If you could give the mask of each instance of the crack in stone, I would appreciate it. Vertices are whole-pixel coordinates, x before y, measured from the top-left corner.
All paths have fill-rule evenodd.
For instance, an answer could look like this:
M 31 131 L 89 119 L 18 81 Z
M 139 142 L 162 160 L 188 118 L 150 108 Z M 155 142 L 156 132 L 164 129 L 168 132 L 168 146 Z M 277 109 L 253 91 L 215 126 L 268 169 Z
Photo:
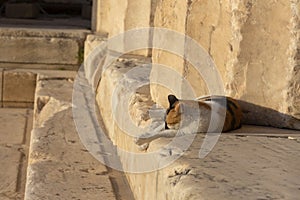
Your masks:
M 174 175 L 169 175 L 168 178 L 173 179 L 175 179 L 171 182 L 173 186 L 175 186 L 180 180 L 182 176 L 190 175 L 188 174 L 192 171 L 191 170 L 190 168 L 185 168 L 187 169 L 178 170 L 174 170 Z
M 39 78 L 39 81 L 43 81 L 56 80 L 65 80 L 73 82 L 74 80 L 74 78 L 60 77 L 46 77 L 42 78 Z
M 219 27 L 222 16 L 222 5 L 221 0 L 219 0 L 219 10 L 218 19 L 216 25 L 212 25 L 211 28 L 210 32 L 209 33 L 209 42 L 208 53 L 212 58 L 211 51 L 212 41 L 212 37 L 217 27 Z
M 188 61 L 186 59 L 186 41 L 184 43 L 184 53 L 183 60 L 184 58 L 183 65 L 183 78 L 185 78 L 186 79 L 188 75 Z M 190 16 L 191 8 L 192 0 L 188 0 L 187 3 L 187 7 L 185 21 L 185 33 L 187 33 L 188 27 L 188 19 Z M 186 38 L 184 39 L 186 40 Z
M 37 110 L 36 108 L 37 113 L 40 113 L 47 103 L 49 102 L 50 98 L 49 96 L 39 96 L 36 101 Z

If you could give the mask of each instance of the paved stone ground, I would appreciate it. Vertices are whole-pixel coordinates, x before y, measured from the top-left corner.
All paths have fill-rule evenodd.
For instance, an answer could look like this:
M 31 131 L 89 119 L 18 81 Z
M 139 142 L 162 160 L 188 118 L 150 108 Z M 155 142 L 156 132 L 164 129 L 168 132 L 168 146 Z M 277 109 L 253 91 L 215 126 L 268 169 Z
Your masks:
M 168 183 L 172 185 L 169 189 L 169 194 L 172 194 L 179 199 L 250 199 L 269 200 L 278 199 L 295 200 L 299 199 L 300 193 L 300 161 L 299 157 L 300 151 L 300 131 L 273 128 L 269 127 L 251 126 L 245 125 L 240 129 L 230 133 L 223 133 L 210 153 L 205 158 L 199 159 L 199 151 L 204 139 L 205 134 L 197 134 L 193 143 L 183 156 L 167 169 L 163 169 L 160 173 L 162 177 L 160 180 L 166 183 L 159 183 L 161 186 L 159 190 Z M 172 139 L 162 138 L 150 144 L 149 150 L 151 151 L 169 143 Z M 176 151 L 172 152 L 170 147 L 170 154 L 176 154 Z
M 24 199 L 24 194 L 26 178 L 26 172 L 30 134 L 32 127 L 32 109 L 1 108 L 0 111 L 0 174 L 0 200 L 19 199 Z

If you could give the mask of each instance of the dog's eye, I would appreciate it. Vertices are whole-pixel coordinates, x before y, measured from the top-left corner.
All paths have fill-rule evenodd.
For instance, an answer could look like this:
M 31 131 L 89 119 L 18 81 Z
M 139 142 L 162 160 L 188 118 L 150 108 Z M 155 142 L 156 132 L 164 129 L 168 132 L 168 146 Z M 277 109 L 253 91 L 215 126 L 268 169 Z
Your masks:
M 166 111 L 166 114 L 168 114 L 172 108 L 168 108 Z
M 166 130 L 170 128 L 168 127 L 166 121 L 165 124 L 165 128 Z

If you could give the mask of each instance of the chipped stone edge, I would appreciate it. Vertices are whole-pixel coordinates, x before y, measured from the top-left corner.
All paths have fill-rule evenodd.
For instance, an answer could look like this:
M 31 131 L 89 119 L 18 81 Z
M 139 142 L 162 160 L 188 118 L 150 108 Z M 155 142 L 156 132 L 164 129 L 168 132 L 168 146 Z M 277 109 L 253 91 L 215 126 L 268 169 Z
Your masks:
M 163 199 L 165 198 L 177 200 L 182 199 L 203 199 L 202 195 L 197 190 L 200 186 L 199 184 L 193 185 L 187 184 L 188 180 L 195 178 L 192 176 L 186 176 L 191 169 L 188 160 L 180 158 L 169 165 L 168 166 L 156 171 L 141 173 L 125 173 L 133 193 L 136 199 Z M 109 123 L 111 127 L 106 127 L 107 132 L 108 135 L 115 145 L 121 148 L 125 147 L 135 152 L 137 150 L 140 154 L 145 152 L 140 151 L 138 146 L 134 142 L 134 138 L 129 137 L 118 128 L 112 128 L 117 126 L 109 119 L 102 116 L 105 113 L 101 114 L 104 125 Z M 170 139 L 159 139 L 152 142 L 147 151 L 154 151 L 166 145 L 170 142 Z M 109 78 L 113 82 L 115 77 L 122 77 L 127 70 L 120 68 L 117 70 L 113 70 L 114 76 Z M 165 156 L 178 155 L 176 148 L 171 147 L 163 151 L 167 154 Z M 128 56 L 125 58 L 116 61 L 126 63 L 126 60 L 135 59 L 138 58 Z M 98 109 L 102 112 L 100 103 L 97 98 Z M 104 98 L 108 98 L 107 102 L 111 96 L 110 94 L 106 94 Z M 135 62 L 146 62 L 143 59 L 139 59 Z M 124 163 L 121 158 L 122 166 L 126 166 L 126 161 Z M 184 181 L 180 181 L 182 176 L 185 176 Z M 134 108 L 128 108 L 130 109 L 140 109 L 136 107 Z M 98 92 L 100 87 L 101 82 L 98 87 Z M 176 183 L 174 183 L 174 179 L 177 179 Z M 115 90 L 112 87 L 111 92 Z M 109 107 L 107 104 L 106 109 Z M 168 155 L 169 152 L 172 155 Z
M 43 87 L 41 81 L 49 79 L 54 79 L 69 78 L 74 78 L 77 72 L 71 71 L 58 71 L 36 70 L 18 70 L 19 71 L 30 71 L 37 74 L 37 80 L 36 85 L 34 105 L 33 118 L 33 128 L 31 132 L 30 144 L 36 143 L 35 142 L 39 136 L 39 130 L 44 124 L 47 120 L 52 118 L 57 113 L 72 107 L 72 105 L 70 102 L 64 101 L 59 100 L 54 97 L 49 96 L 38 93 Z M 31 153 L 33 150 L 31 145 L 30 145 L 28 152 L 29 157 L 28 160 L 26 181 L 25 188 L 25 192 L 24 199 L 36 199 L 36 195 L 34 192 L 34 188 L 39 186 L 34 184 L 30 177 L 34 174 L 31 165 L 35 163 L 30 160 Z M 47 118 L 41 119 L 40 115 L 41 111 L 48 107 L 48 110 L 51 110 L 51 115 L 47 115 Z

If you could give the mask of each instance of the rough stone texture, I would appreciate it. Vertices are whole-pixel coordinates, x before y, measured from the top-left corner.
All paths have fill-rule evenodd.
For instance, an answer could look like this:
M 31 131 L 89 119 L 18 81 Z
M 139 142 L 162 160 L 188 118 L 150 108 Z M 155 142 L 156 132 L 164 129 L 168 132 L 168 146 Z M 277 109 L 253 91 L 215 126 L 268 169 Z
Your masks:
M 5 100 L 3 96 L 3 107 L 16 107 L 33 108 L 34 96 L 36 85 L 36 74 L 38 74 L 41 79 L 46 77 L 53 76 L 60 78 L 68 79 L 72 78 L 76 75 L 76 71 L 71 71 L 63 70 L 65 71 L 55 70 L 42 70 L 24 69 L 6 70 L 2 71 L 5 76 L 4 80 L 7 82 L 5 83 L 3 89 L 4 87 L 3 94 L 5 90 Z
M 0 174 L 1 185 L 0 188 L 0 199 L 24 199 L 24 195 L 26 176 L 27 161 L 28 155 L 30 132 L 32 128 L 32 111 L 28 109 L 2 108 L 0 110 L 0 123 L 1 127 L 0 134 Z
M 290 72 L 293 67 L 289 63 L 289 58 L 286 53 L 290 50 L 291 35 L 290 22 L 292 17 L 291 6 L 291 2 L 281 1 L 275 2 L 271 4 L 266 2 L 252 2 L 248 1 L 243 5 L 239 5 L 240 11 L 244 14 L 240 28 L 240 33 L 242 37 L 239 46 L 239 54 L 237 58 L 237 62 L 233 70 L 234 76 L 232 80 L 232 92 L 235 96 L 247 101 L 254 102 L 260 105 L 269 107 L 284 113 L 288 113 L 286 99 L 288 83 L 291 79 Z
M 299 1 L 292 1 L 291 4 L 293 19 L 292 17 L 291 31 L 293 38 L 292 36 L 292 41 L 290 45 L 291 50 L 290 51 L 291 60 L 290 58 L 290 64 L 292 67 L 289 72 L 290 74 L 291 79 L 289 80 L 287 97 L 286 101 L 288 102 L 286 104 L 288 112 L 292 114 L 294 116 L 299 119 L 300 117 L 300 111 L 299 113 L 300 107 L 300 81 L 299 53 L 300 39 L 299 28 L 298 28 L 300 23 L 299 16 Z
M 118 114 L 112 112 L 112 98 L 114 89 L 120 80 L 125 76 L 124 74 L 129 71 L 135 67 L 137 67 L 144 62 L 147 63 L 143 60 L 132 58 L 121 58 L 116 61 L 103 72 L 99 86 L 97 89 L 96 100 L 98 104 L 104 124 L 109 134 L 112 134 L 111 139 L 114 143 L 119 145 L 119 141 L 124 141 L 128 140 L 132 142 L 133 138 L 128 135 L 120 130 L 114 118 Z M 119 120 L 125 120 L 119 123 L 139 123 L 139 119 L 135 120 L 126 121 L 130 119 L 122 118 Z M 138 150 L 137 147 L 129 146 L 123 142 L 121 148 L 126 148 L 124 149 L 130 148 L 132 151 L 132 147 L 136 151 Z M 132 75 L 127 75 L 134 80 L 139 77 L 132 77 Z M 131 104 L 135 104 L 135 101 L 131 101 Z M 123 97 L 117 96 L 118 100 Z M 130 90 L 132 88 L 128 87 L 126 88 Z M 134 116 L 133 119 L 137 119 Z M 117 134 L 118 136 L 113 135 Z
M 123 33 L 125 29 L 125 24 L 126 10 L 128 2 L 129 1 L 122 1 L 122 2 L 115 0 L 113 0 L 109 2 L 109 18 L 108 18 L 110 22 L 109 31 L 109 37 L 114 36 L 118 34 Z M 116 6 L 117 5 L 119 6 Z
M 128 0 L 127 5 L 126 11 L 126 15 L 124 27 L 124 31 L 133 29 L 146 27 L 146 28 L 151 26 L 151 19 L 150 21 L 152 7 L 151 4 L 153 0 L 146 0 L 142 1 L 136 0 Z M 144 50 L 138 50 L 130 52 L 130 54 L 140 55 L 144 56 L 148 56 L 151 52 L 151 50 L 146 48 L 146 47 L 149 47 L 150 37 L 151 37 L 149 32 L 149 35 L 144 38 L 143 41 L 139 40 L 138 42 L 142 43 L 142 44 L 145 48 Z M 125 48 L 127 48 L 131 45 L 132 41 L 131 40 L 133 39 L 130 39 L 129 44 L 125 44 Z
M 90 53 L 92 53 L 92 51 L 104 41 L 105 41 L 105 36 L 95 35 L 90 34 L 89 36 L 88 34 L 84 44 L 84 57 L 85 61 L 87 60 Z
M 86 36 L 91 31 L 84 29 L 66 29 L 68 28 L 62 29 L 50 29 L 42 26 L 38 28 L 29 27 L 23 28 L 25 27 L 1 27 L 0 34 L 1 37 L 31 37 L 58 38 L 71 38 L 80 40 L 84 40 Z
M 126 173 L 127 177 L 136 199 L 218 199 L 277 199 L 298 199 L 300 185 L 298 179 L 300 172 L 298 167 L 299 163 L 300 132 L 296 131 L 250 126 L 244 126 L 232 133 L 222 134 L 213 150 L 202 160 L 198 156 L 205 135 L 199 134 L 184 155 L 170 165 L 160 170 L 142 174 Z M 149 118 L 147 111 L 153 103 L 146 87 L 144 87 L 129 99 L 129 114 L 130 119 L 126 119 L 126 113 L 118 113 L 122 118 L 113 117 L 112 98 L 112 93 L 116 88 L 121 87 L 119 96 L 115 96 L 119 102 L 128 100 L 124 97 L 128 91 L 128 85 L 119 85 L 122 78 L 127 80 L 121 83 L 132 83 L 142 81 L 140 76 L 130 76 L 125 73 L 137 66 L 125 59 L 116 61 L 103 74 L 96 96 L 103 122 L 107 129 L 107 134 L 117 147 L 132 152 L 139 152 L 133 140 L 134 133 L 123 132 L 122 126 L 132 120 L 135 125 L 144 125 L 149 123 Z M 146 152 L 152 152 L 160 148 L 165 149 L 158 160 L 162 160 L 179 155 L 178 146 L 169 146 L 171 139 L 161 138 L 150 143 Z M 124 166 L 136 164 L 125 159 L 120 156 Z M 145 163 L 137 163 L 141 165 L 149 165 L 145 159 Z M 124 123 L 117 124 L 116 120 L 120 120 Z
M 187 199 L 255 199 L 259 198 L 264 199 L 296 199 L 299 192 L 299 181 L 296 179 L 300 172 L 297 166 L 299 162 L 297 155 L 299 152 L 299 132 L 291 131 L 287 134 L 296 135 L 290 138 L 286 137 L 276 137 L 274 129 L 266 129 L 273 136 L 267 137 L 259 134 L 261 130 L 257 127 L 253 130 L 259 136 L 254 136 L 222 135 L 217 144 L 209 155 L 203 159 L 199 159 L 198 154 L 199 149 L 202 144 L 204 136 L 198 135 L 189 149 L 180 159 L 170 166 L 158 172 L 151 174 L 147 174 L 155 180 L 160 179 L 152 185 L 158 184 L 155 194 L 158 200 L 162 198 Z M 143 185 L 149 185 L 151 178 L 145 179 L 140 175 L 136 175 L 135 185 L 137 189 Z M 163 138 L 150 145 L 148 151 L 167 144 L 171 141 Z M 162 188 L 169 184 L 169 189 L 167 193 L 163 194 Z M 247 127 L 244 128 L 238 132 L 248 132 Z
M 28 69 L 45 70 L 78 70 L 79 66 L 78 64 L 74 65 L 56 64 L 41 64 L 35 63 L 37 64 L 27 63 L 0 63 L 0 67 L 4 69 Z
M 15 197 L 19 195 L 16 194 L 17 188 L 17 183 L 19 167 L 19 163 L 21 156 L 21 152 L 20 152 L 16 149 L 10 147 L 6 147 L 1 145 L 0 148 L 0 164 L 2 171 L 1 169 L 0 176 L 1 183 L 0 190 L 0 197 L 1 199 L 5 198 L 10 199 L 11 197 Z
M 299 5 L 297 1 L 288 2 L 283 0 L 274 2 L 240 1 L 200 1 L 195 0 L 187 2 L 158 1 L 154 21 L 155 26 L 171 29 L 186 34 L 194 39 L 211 55 L 223 80 L 223 84 L 225 88 L 225 94 L 261 106 L 273 109 L 279 112 L 299 119 L 299 83 L 298 51 L 299 35 L 298 31 L 299 17 Z M 208 93 L 207 86 L 191 64 L 172 54 L 161 50 L 153 50 L 152 55 L 153 63 L 163 64 L 178 72 L 182 78 L 186 78 L 195 89 L 197 95 L 204 95 Z M 169 76 L 168 84 L 163 87 L 151 84 L 151 95 L 154 101 L 166 107 L 166 97 L 171 91 L 180 97 L 188 98 L 186 94 L 179 93 L 170 89 L 182 87 L 182 82 Z M 168 74 L 162 72 L 162 67 L 153 66 L 151 77 L 151 81 L 165 80 Z M 176 45 L 180 48 L 186 47 L 183 56 L 190 52 L 184 41 L 173 44 L 164 43 L 166 48 Z M 165 42 L 154 35 L 153 41 Z M 288 120 L 284 116 L 282 120 Z M 171 36 L 164 39 L 167 41 Z M 216 91 L 209 91 L 215 94 Z
M 29 63 L 64 64 L 78 64 L 78 53 L 80 48 L 79 44 L 76 40 L 65 38 L 55 38 L 21 37 L 16 38 L 12 37 L 0 37 L 0 62 L 10 62 Z
M 122 196 L 117 192 L 124 190 L 124 178 L 108 169 L 92 156 L 81 143 L 74 124 L 71 105 L 72 99 L 73 81 L 74 73 L 68 74 L 69 75 L 58 73 L 38 75 L 38 79 L 36 93 L 34 117 L 34 125 L 32 133 L 27 176 L 27 182 L 25 195 L 25 199 L 77 199 L 99 199 L 99 197 L 106 199 L 127 198 Z M 119 180 L 112 183 L 112 179 L 119 179 Z
M 184 45 L 185 41 L 174 37 L 172 33 L 166 37 L 162 38 L 160 34 L 154 34 L 153 39 L 154 46 L 158 43 L 163 49 L 153 49 L 152 56 L 153 63 L 163 65 L 170 68 L 180 75 L 184 73 Z M 186 22 L 185 18 L 187 11 L 187 6 L 188 6 L 186 1 L 175 1 L 169 0 L 165 1 L 159 0 L 157 4 L 154 21 L 154 26 L 157 27 L 168 28 L 177 32 L 184 34 L 185 32 Z M 181 81 L 173 78 L 171 74 L 162 73 L 159 66 L 154 65 L 151 72 L 151 76 L 150 80 L 153 82 L 164 82 L 165 77 L 169 77 L 168 81 L 168 85 L 163 85 L 151 84 L 151 95 L 154 101 L 159 103 L 165 107 L 167 107 L 167 102 L 165 97 L 160 94 L 168 94 L 171 92 L 169 88 L 175 88 L 181 85 Z M 176 55 L 167 51 L 174 47 L 180 50 L 180 55 Z M 182 96 L 181 92 L 178 92 L 177 95 Z
M 146 27 L 150 25 L 150 21 L 151 5 L 151 0 L 140 1 L 134 0 L 128 0 L 126 13 L 125 24 L 125 30 L 134 29 L 132 28 Z
M 34 96 L 36 81 L 36 76 L 35 74 L 30 72 L 16 71 L 4 71 L 3 82 L 3 106 L 6 107 L 11 106 L 14 104 L 18 105 L 25 104 L 23 105 L 28 105 L 32 104 L 34 100 Z
M 34 28 L 34 25 L 22 28 L 1 27 L 0 34 L 1 47 L 0 52 L 1 52 L 0 59 L 0 67 L 5 68 L 16 68 L 39 69 L 61 69 L 76 70 L 83 60 L 83 43 L 87 34 L 91 32 L 89 30 L 69 28 L 63 27 L 59 29 L 50 29 L 41 24 L 38 28 Z
M 92 19 L 92 30 L 99 33 L 109 33 L 110 24 L 109 23 L 109 3 L 103 0 L 98 0 L 93 2 Z
M 226 82 L 226 63 L 231 52 L 230 49 L 230 41 L 232 36 L 231 27 L 229 26 L 231 18 L 230 7 L 230 2 L 226 1 L 212 0 L 214 1 L 203 1 L 193 0 L 189 6 L 186 19 L 186 34 L 190 37 L 194 39 L 200 46 L 204 48 L 207 52 L 213 59 L 220 73 L 222 79 Z M 196 88 L 196 94 L 199 96 L 209 94 L 205 84 L 201 75 L 195 71 L 194 67 L 190 63 L 185 63 L 185 73 L 183 74 L 191 84 L 193 88 Z M 212 10 L 214 11 L 210 13 L 208 18 L 206 13 Z M 188 52 L 188 46 L 185 54 L 194 52 Z
M 101 10 L 102 1 L 98 1 L 97 8 L 102 11 L 94 18 L 95 23 L 102 23 L 99 29 L 111 36 L 121 33 L 129 27 L 140 27 L 150 24 L 151 26 L 167 28 L 190 36 L 206 50 L 214 60 L 220 73 L 225 89 L 225 94 L 262 106 L 273 109 L 299 119 L 300 100 L 299 93 L 299 50 L 299 2 L 282 0 L 271 2 L 261 2 L 249 0 L 243 1 L 202 1 L 194 0 L 190 1 L 153 1 L 136 4 L 136 1 L 125 1 L 121 4 L 113 0 Z M 174 54 L 162 50 L 154 49 L 152 53 L 153 63 L 163 64 L 169 67 L 180 75 L 188 80 L 195 89 L 197 95 L 208 94 L 207 87 L 200 76 L 190 64 Z M 180 97 L 187 97 L 180 92 L 172 91 L 175 87 L 180 88 L 183 83 L 179 80 L 170 77 L 167 85 L 163 86 L 152 84 L 150 89 L 153 100 L 166 107 L 166 96 L 171 92 Z M 185 41 L 176 41 L 171 35 L 165 38 L 161 38 L 155 33 L 151 41 L 161 44 L 166 49 L 172 45 L 182 49 L 182 55 L 187 55 L 189 49 L 185 49 Z M 161 72 L 162 67 L 154 65 L 151 75 L 151 81 L 165 80 L 169 74 Z M 174 42 L 170 44 L 169 40 Z
M 2 85 L 3 81 L 3 70 L 4 69 L 0 68 L 0 107 L 2 107 L 2 103 L 3 99 L 2 100 L 3 96 L 3 83 Z
M 0 144 L 22 144 L 22 143 L 24 139 L 24 130 L 26 126 L 26 110 L 24 109 L 12 109 L 2 108 L 0 111 L 1 115 L 0 116 L 1 125 L 0 134 Z
M 148 27 L 153 26 L 153 19 L 152 15 L 154 8 L 154 3 L 152 3 L 156 1 L 150 0 L 141 1 L 135 0 L 127 0 L 122 2 L 114 0 L 108 2 L 101 0 L 96 2 L 93 14 L 94 18 L 92 24 L 93 29 L 95 29 L 98 33 L 103 34 L 103 33 L 107 34 L 109 38 L 122 34 L 128 30 L 138 28 Z M 145 50 L 137 50 L 129 53 L 137 55 L 148 56 L 151 52 L 151 50 L 145 48 Z M 118 44 L 118 48 L 122 51 L 129 47 L 132 42 L 128 44 L 124 42 Z M 150 40 L 150 32 L 142 42 L 144 47 L 148 47 Z
M 33 102 L 3 102 L 3 107 L 6 108 L 31 108 L 32 110 L 33 106 Z

